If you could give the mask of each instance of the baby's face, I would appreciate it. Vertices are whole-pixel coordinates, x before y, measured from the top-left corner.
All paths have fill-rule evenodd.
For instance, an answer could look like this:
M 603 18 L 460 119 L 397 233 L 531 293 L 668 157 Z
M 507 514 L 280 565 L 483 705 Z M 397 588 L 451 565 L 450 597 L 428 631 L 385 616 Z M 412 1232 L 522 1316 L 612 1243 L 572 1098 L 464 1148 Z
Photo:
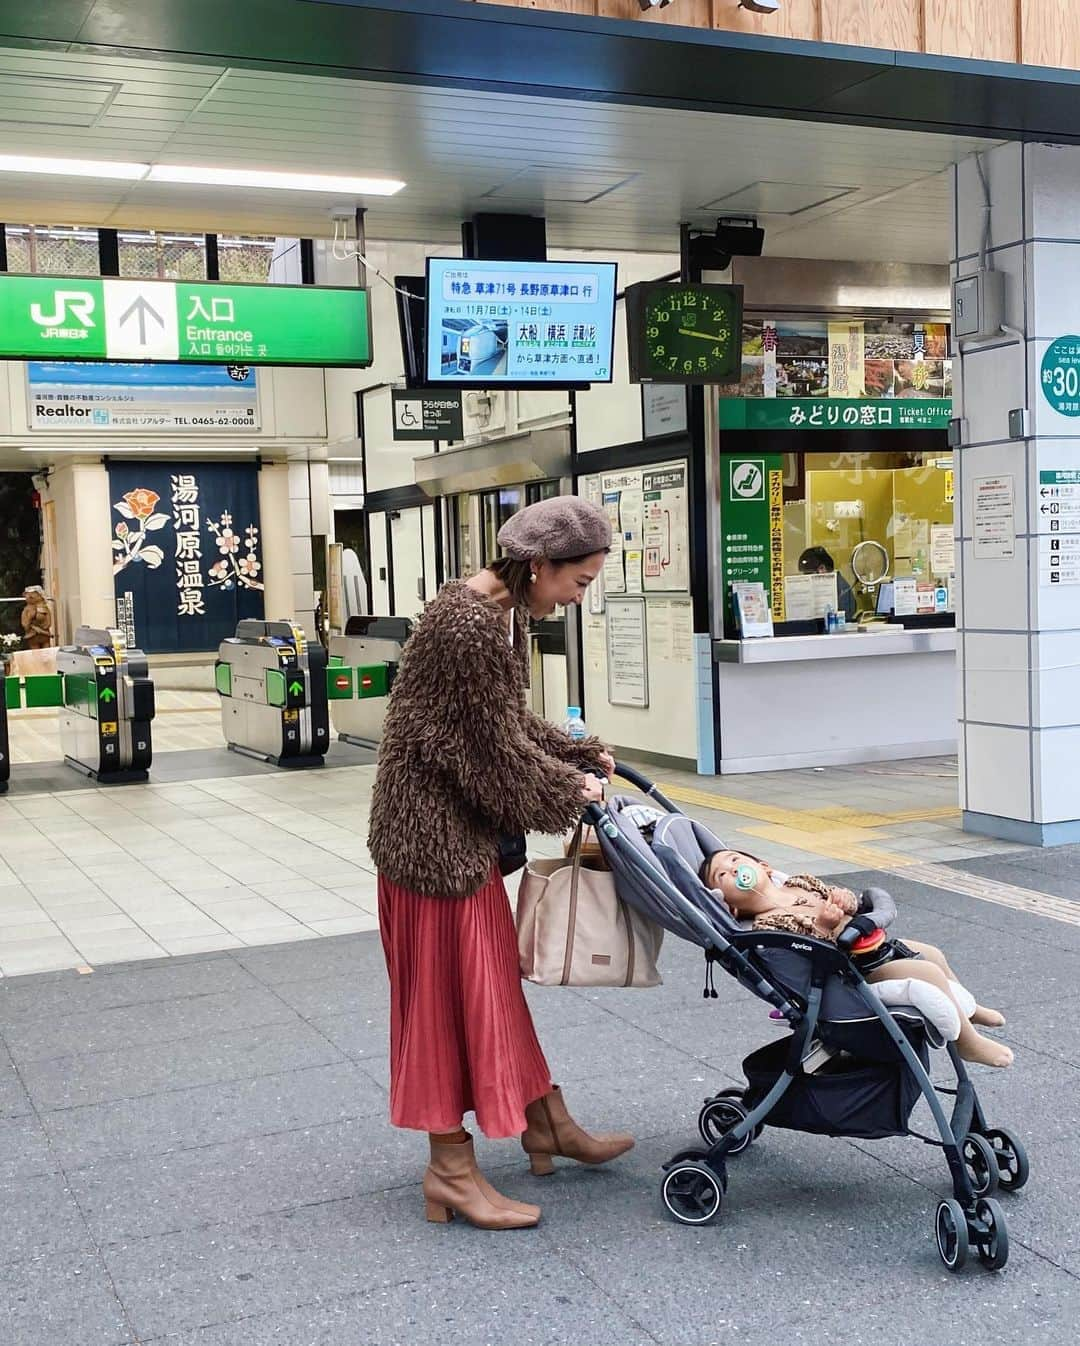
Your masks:
M 743 853 L 729 850 L 716 853 L 711 857 L 706 875 L 707 886 L 713 890 L 724 890 L 724 878 L 733 875 L 740 864 L 747 864 L 757 867 L 759 863 L 751 857 Z

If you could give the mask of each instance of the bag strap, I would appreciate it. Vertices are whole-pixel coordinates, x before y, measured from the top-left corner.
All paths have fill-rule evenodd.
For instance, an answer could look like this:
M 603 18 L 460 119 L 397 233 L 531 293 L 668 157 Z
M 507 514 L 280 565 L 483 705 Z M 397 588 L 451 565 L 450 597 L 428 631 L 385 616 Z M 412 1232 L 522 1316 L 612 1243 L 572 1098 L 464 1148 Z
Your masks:
M 560 984 L 567 985 L 570 977 L 576 931 L 576 917 L 581 869 L 584 822 L 584 816 L 578 823 L 570 849 L 571 864 L 571 882 L 567 932 L 564 960 Z

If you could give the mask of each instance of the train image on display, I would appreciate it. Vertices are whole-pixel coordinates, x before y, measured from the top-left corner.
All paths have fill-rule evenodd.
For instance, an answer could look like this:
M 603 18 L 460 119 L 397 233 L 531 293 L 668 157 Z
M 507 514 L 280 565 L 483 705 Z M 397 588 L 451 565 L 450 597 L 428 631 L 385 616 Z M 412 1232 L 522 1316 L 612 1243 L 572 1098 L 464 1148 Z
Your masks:
M 446 318 L 442 324 L 442 349 L 441 366 L 443 374 L 496 374 L 504 371 L 507 351 L 508 325 L 507 320 L 490 320 L 480 322 L 468 319 Z

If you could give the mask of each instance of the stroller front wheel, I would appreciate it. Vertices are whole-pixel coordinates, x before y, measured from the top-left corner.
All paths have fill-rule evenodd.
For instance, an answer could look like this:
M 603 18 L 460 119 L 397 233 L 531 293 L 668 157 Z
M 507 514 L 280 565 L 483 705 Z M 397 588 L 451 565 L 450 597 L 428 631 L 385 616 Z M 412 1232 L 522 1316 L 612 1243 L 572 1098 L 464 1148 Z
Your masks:
M 666 1171 L 661 1186 L 661 1195 L 664 1206 L 673 1217 L 682 1224 L 702 1226 L 711 1223 L 720 1213 L 723 1196 L 720 1179 L 705 1163 L 684 1160 Z
M 975 1226 L 972 1231 L 975 1240 L 977 1254 L 982 1264 L 989 1269 L 996 1270 L 1006 1266 L 1009 1253 L 1009 1244 L 1004 1212 L 999 1202 L 992 1198 L 980 1198 L 975 1205 Z
M 951 1198 L 942 1201 L 938 1204 L 935 1220 L 935 1236 L 940 1257 L 946 1268 L 952 1271 L 960 1271 L 966 1264 L 969 1252 L 968 1224 L 963 1208 L 957 1200 Z
M 999 1183 L 999 1162 L 993 1146 L 983 1135 L 970 1133 L 963 1139 L 962 1156 L 970 1180 L 973 1193 L 976 1197 L 989 1196 L 997 1190 Z
M 716 1144 L 730 1131 L 748 1116 L 748 1111 L 738 1091 L 730 1091 L 708 1100 L 699 1112 L 698 1127 L 702 1138 L 710 1147 Z M 727 1153 L 732 1156 L 744 1152 L 759 1133 L 759 1129 L 753 1129 Z

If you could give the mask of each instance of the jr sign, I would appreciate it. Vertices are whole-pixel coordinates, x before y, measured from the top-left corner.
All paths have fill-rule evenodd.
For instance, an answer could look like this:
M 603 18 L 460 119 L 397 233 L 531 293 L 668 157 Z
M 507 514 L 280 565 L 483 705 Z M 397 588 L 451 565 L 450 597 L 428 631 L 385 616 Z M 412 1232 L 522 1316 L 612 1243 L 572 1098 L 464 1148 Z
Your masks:
M 0 358 L 61 360 L 158 361 L 219 364 L 231 360 L 247 364 L 367 366 L 372 358 L 367 292 L 359 289 L 305 286 L 241 285 L 113 279 L 0 275 Z

